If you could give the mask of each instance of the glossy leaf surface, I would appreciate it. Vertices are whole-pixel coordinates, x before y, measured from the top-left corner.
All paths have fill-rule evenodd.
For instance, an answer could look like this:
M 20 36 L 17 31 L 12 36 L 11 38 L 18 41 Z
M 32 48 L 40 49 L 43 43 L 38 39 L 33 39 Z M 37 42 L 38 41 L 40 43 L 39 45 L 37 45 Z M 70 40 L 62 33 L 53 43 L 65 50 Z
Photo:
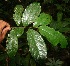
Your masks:
M 47 49 L 45 44 L 44 41 L 39 33 L 32 29 L 29 29 L 27 33 L 27 37 L 29 48 L 30 51 L 32 56 L 36 59 L 38 60 L 41 59 L 45 59 L 47 56 Z
M 18 49 L 18 38 L 23 34 L 24 30 L 23 28 L 12 28 L 12 31 L 11 29 L 10 34 L 8 34 L 7 42 L 6 47 L 7 55 L 8 53 L 9 57 L 11 57 L 15 55 Z
M 13 18 L 17 25 L 18 26 L 19 26 L 22 20 L 21 21 L 22 13 L 24 9 L 22 5 L 17 5 L 14 9 L 14 13 L 16 14 L 13 14 Z
M 59 42 L 60 43 L 62 48 L 66 48 L 67 44 L 67 40 L 66 39 L 59 31 L 55 31 L 54 29 L 47 26 L 40 26 L 39 28 L 39 32 L 44 36 L 45 36 L 50 43 L 54 45 L 52 46 L 56 46 Z
M 49 14 L 41 13 L 39 17 L 36 19 L 34 23 L 33 22 L 34 27 L 38 27 L 40 25 L 46 25 L 50 24 L 50 23 L 52 19 L 52 18 Z
M 19 38 L 23 33 L 24 32 L 24 28 L 22 27 L 17 27 L 19 28 L 14 28 L 11 30 L 9 35 L 7 36 L 12 37 L 14 37 L 15 36 Z
M 16 37 L 12 37 L 7 39 L 6 50 L 9 57 L 11 57 L 15 56 L 16 53 L 18 49 L 18 39 Z
M 27 7 L 24 12 L 22 18 L 23 27 L 24 26 L 26 26 L 32 23 L 33 21 L 34 23 L 34 21 L 39 15 L 41 11 L 41 8 L 40 3 L 33 3 L 28 6 Z

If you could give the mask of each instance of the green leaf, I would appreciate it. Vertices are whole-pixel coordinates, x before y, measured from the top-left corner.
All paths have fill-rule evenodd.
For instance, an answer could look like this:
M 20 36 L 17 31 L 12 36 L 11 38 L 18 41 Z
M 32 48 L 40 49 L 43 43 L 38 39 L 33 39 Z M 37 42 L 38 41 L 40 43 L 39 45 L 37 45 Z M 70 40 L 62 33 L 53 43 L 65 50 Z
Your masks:
M 32 56 L 37 60 L 42 59 L 46 59 L 47 53 L 47 49 L 43 39 L 39 33 L 32 29 L 29 29 L 27 32 L 27 38 L 29 47 L 29 51 L 30 51 Z
M 39 28 L 39 32 L 44 36 L 48 39 L 47 40 L 55 46 L 58 44 L 59 40 L 57 37 L 58 36 L 54 29 L 47 26 L 42 26 L 40 27 Z
M 50 24 L 50 23 L 52 19 L 52 18 L 49 14 L 41 13 L 39 17 L 37 18 L 33 24 L 36 28 L 37 27 L 40 25 L 46 25 Z
M 34 22 L 34 21 L 39 15 L 41 11 L 41 8 L 40 3 L 33 3 L 28 6 L 27 7 L 24 12 L 23 15 L 22 20 L 23 26 L 27 26 L 32 23 Z
M 58 33 L 59 43 L 61 44 L 61 48 L 66 48 L 66 47 L 68 44 L 66 39 L 64 35 L 62 35 L 59 31 Z
M 24 9 L 22 5 L 17 5 L 14 9 L 15 14 L 13 14 L 13 18 L 17 25 L 18 26 L 19 26 L 22 20 L 21 21 L 22 13 Z
M 47 26 L 40 26 L 39 29 L 39 33 L 40 31 L 41 35 L 45 36 L 50 43 L 54 46 L 55 46 L 59 43 L 60 43 L 62 48 L 66 48 L 67 44 L 68 44 L 66 39 L 65 36 L 62 35 L 59 31 L 55 31 L 54 29 Z
M 9 37 L 14 37 L 15 36 L 19 38 L 23 33 L 24 32 L 24 28 L 22 27 L 15 28 L 17 27 L 13 28 L 12 27 L 12 31 L 11 29 L 9 36 L 8 34 Z
M 23 34 L 24 30 L 24 29 L 20 27 L 18 28 L 12 28 L 12 31 L 11 29 L 10 34 L 8 34 L 7 42 L 6 47 L 7 53 L 9 56 L 10 57 L 14 56 L 16 53 L 18 49 L 18 38 Z
M 11 37 L 7 39 L 6 50 L 9 57 L 11 57 L 15 56 L 16 53 L 18 49 L 18 41 L 17 37 Z

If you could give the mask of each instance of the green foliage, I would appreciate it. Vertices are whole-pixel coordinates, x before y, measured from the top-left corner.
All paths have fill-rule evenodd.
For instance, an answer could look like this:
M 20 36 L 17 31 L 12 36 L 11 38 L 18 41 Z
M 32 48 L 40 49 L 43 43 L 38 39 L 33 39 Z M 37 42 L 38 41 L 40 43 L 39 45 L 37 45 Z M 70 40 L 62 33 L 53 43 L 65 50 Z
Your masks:
M 33 57 L 34 57 L 35 59 L 45 59 L 47 55 L 47 49 L 46 49 L 46 45 L 45 45 L 44 41 L 41 36 L 36 31 L 33 30 L 28 30 L 27 35 L 29 35 L 27 36 L 28 38 L 29 49 L 30 49 L 30 51 Z M 22 28 L 15 28 L 15 29 L 14 28 L 10 31 L 10 34 L 8 36 L 7 42 L 8 44 L 6 45 L 7 47 L 6 47 L 7 53 L 9 55 L 9 57 L 11 57 L 15 55 L 18 49 L 18 39 L 23 33 L 24 32 Z M 35 21 L 36 18 L 39 16 L 41 10 L 41 7 L 39 3 L 33 3 L 29 5 L 24 11 L 23 16 L 21 17 L 22 19 L 23 26 L 26 26 L 32 23 L 33 21 Z M 15 10 L 14 11 L 16 14 L 15 14 L 14 18 L 16 18 L 17 14 L 22 12 L 21 7 L 23 9 L 22 6 L 20 6 L 19 5 L 15 7 Z M 31 34 L 33 34 L 34 33 L 33 38 L 34 38 L 34 40 L 32 39 L 33 43 L 35 47 L 34 48 L 31 41 L 31 39 L 29 37 L 31 37 Z M 20 7 L 20 11 L 18 10 L 18 12 L 17 12 L 17 9 L 19 9 L 19 7 Z M 32 32 L 31 33 L 28 32 L 33 31 L 33 33 Z M 17 22 L 21 20 L 17 20 Z M 37 34 L 39 35 L 36 37 Z M 19 24 L 16 25 L 19 26 Z M 18 15 L 19 17 L 20 15 Z M 14 19 L 16 21 L 16 19 Z M 48 19 L 48 16 L 47 16 Z M 37 39 L 40 38 L 40 39 Z M 40 41 L 40 40 L 42 40 Z M 18 19 L 18 18 L 17 18 Z M 49 20 L 48 21 L 49 21 Z M 35 35 L 36 34 L 36 35 Z M 34 35 L 35 35 L 35 36 Z M 39 44 L 38 44 L 39 43 Z M 32 46 L 32 47 L 31 47 Z M 33 48 L 32 48 L 33 47 Z
M 22 20 L 23 26 L 27 26 L 32 23 L 34 22 L 34 21 L 37 17 L 37 15 L 38 17 L 41 11 L 41 8 L 40 3 L 33 3 L 28 6 L 27 7 L 24 11 L 22 18 Z
M 65 37 L 59 32 L 54 30 L 54 29 L 47 26 L 40 26 L 39 28 L 39 32 L 44 36 L 45 36 L 50 43 L 54 45 L 52 46 L 56 46 L 59 42 L 60 43 L 62 48 L 66 48 L 67 44 L 67 41 Z
M 22 13 L 24 9 L 22 5 L 16 5 L 16 7 L 14 9 L 15 14 L 13 14 L 13 18 L 17 25 L 18 27 L 21 23 L 21 21 Z
M 2 54 L 0 52 L 0 61 L 4 60 L 5 58 L 6 60 L 7 54 L 6 53 Z
M 29 64 L 30 59 L 30 55 L 29 54 L 25 56 L 27 57 L 21 57 L 21 56 L 18 52 L 15 58 L 15 63 L 16 61 L 17 65 L 21 65 L 28 66 Z M 19 59 L 19 60 L 18 61 L 18 59 Z
M 47 59 L 50 61 L 45 64 L 48 66 L 62 66 L 63 62 L 59 60 L 59 59 L 55 61 L 54 57 L 53 59 L 48 58 L 50 59 Z
M 60 58 L 64 61 L 66 62 L 63 64 L 67 64 L 68 65 L 65 60 L 62 59 L 67 59 L 69 56 L 69 49 L 70 47 L 68 43 L 66 42 L 70 42 L 70 16 L 69 18 L 70 14 L 69 15 L 70 11 L 70 7 L 69 5 L 70 1 L 68 0 L 16 0 L 12 1 L 14 0 L 9 0 L 3 1 L 1 0 L 0 3 L 0 19 L 2 19 L 9 22 L 12 22 L 11 24 L 11 26 L 12 26 L 15 24 L 13 23 L 15 20 L 16 25 L 19 27 L 11 27 L 13 28 L 12 29 L 8 35 L 8 37 L 6 37 L 7 41 L 6 42 L 6 52 L 8 53 L 2 53 L 1 50 L 0 51 L 1 52 L 0 55 L 0 66 L 45 66 L 43 60 L 40 59 L 47 59 L 49 57 L 54 57 L 52 56 L 57 57 L 54 59 L 55 58 L 51 59 L 48 59 L 49 62 L 45 65 L 50 66 L 61 66 L 63 62 L 59 60 L 55 60 L 56 58 Z M 57 49 L 56 52 L 55 52 L 54 48 Z M 57 46 L 57 44 L 61 44 L 59 45 L 60 47 Z M 17 5 L 15 4 L 23 4 L 21 5 Z M 14 14 L 13 13 L 13 8 L 14 8 Z M 41 12 L 41 7 L 42 5 L 42 10 Z M 36 2 L 40 2 L 40 3 L 36 3 Z M 15 9 L 14 7 L 14 6 L 16 5 Z M 51 50 L 51 46 L 53 46 L 52 48 Z M 66 52 L 64 51 L 62 50 L 66 50 Z M 13 17 L 12 18 L 12 14 L 13 14 Z M 13 20 L 11 19 L 15 19 L 14 20 L 13 22 Z M 40 62 L 38 63 L 38 60 Z M 29 6 L 27 5 L 30 4 Z M 40 64 L 41 65 L 37 65 L 39 64 Z M 50 45 L 50 49 L 49 47 Z M 48 56 L 47 54 L 48 52 Z M 32 3 L 33 2 L 35 3 Z M 41 6 L 40 5 L 41 3 Z M 47 40 L 49 41 L 46 41 Z M 4 44 L 5 46 L 5 43 Z
M 47 26 L 40 26 L 39 29 L 39 33 L 40 31 L 41 35 L 45 36 L 50 43 L 51 41 L 51 45 L 52 43 L 55 47 L 59 42 L 59 40 L 57 32 L 52 28 L 51 28 Z
M 18 49 L 18 39 L 15 37 L 11 37 L 7 39 L 8 44 L 7 42 L 6 47 L 7 54 L 9 55 L 9 57 L 15 56 L 16 53 Z
M 50 24 L 50 23 L 52 19 L 52 18 L 49 14 L 41 13 L 39 17 L 37 18 L 33 24 L 34 27 L 37 27 L 41 25 L 46 25 Z
M 33 23 L 34 29 L 35 27 L 39 30 L 40 34 L 39 34 L 37 30 L 31 29 L 30 30 L 31 26 L 30 28 L 28 26 L 27 35 L 27 39 L 29 47 L 29 50 L 32 56 L 33 57 L 35 57 L 33 58 L 38 60 L 41 59 L 46 59 L 47 55 L 47 49 L 44 41 L 41 35 L 45 36 L 46 38 L 53 46 L 57 46 L 58 42 L 59 43 L 61 44 L 61 48 L 66 48 L 67 44 L 67 40 L 66 39 L 59 31 L 55 31 L 55 29 L 53 28 L 48 27 L 48 24 L 50 24 L 52 20 L 52 18 L 49 14 L 41 13 L 40 15 L 41 9 L 41 7 L 39 3 L 33 3 L 28 6 L 27 7 L 24 11 L 23 15 L 22 13 L 23 11 L 23 7 L 21 5 L 17 5 L 14 10 L 15 13 L 13 18 L 17 25 L 18 26 L 19 26 L 22 21 L 23 27 L 24 25 L 26 29 L 26 25 L 27 26 L 32 23 Z M 20 38 L 20 37 L 23 33 L 27 33 L 25 32 L 24 31 L 24 27 L 19 28 L 19 27 L 15 28 L 13 28 L 10 32 L 10 34 L 8 36 L 7 43 L 6 47 L 7 53 L 9 56 L 10 57 L 14 56 L 16 53 L 18 49 L 18 38 Z M 62 18 L 62 13 L 58 13 L 57 16 L 57 20 L 59 24 L 59 20 L 60 22 Z M 17 16 L 19 17 L 16 17 Z M 58 18 L 59 17 L 61 18 Z
M 10 32 L 10 34 L 8 35 L 6 47 L 7 55 L 8 53 L 9 57 L 11 57 L 15 56 L 16 53 L 18 49 L 18 37 L 20 37 L 23 33 L 24 32 L 23 28 L 13 28 Z
M 47 55 L 47 51 L 46 46 L 44 42 L 44 41 L 39 33 L 31 29 L 29 29 L 27 33 L 27 37 L 30 53 L 31 51 L 32 56 L 36 59 L 45 59 Z
M 70 18 L 63 19 L 63 20 L 62 22 L 63 15 L 62 11 L 58 9 L 63 8 L 57 4 L 56 7 L 57 5 L 57 9 L 60 11 L 57 13 L 57 17 L 56 20 L 57 18 L 56 22 L 53 18 L 52 20 L 52 16 L 48 14 L 46 14 L 43 12 L 42 14 L 41 9 L 40 3 L 33 2 L 35 3 L 32 3 L 24 9 L 22 5 L 17 5 L 14 9 L 14 11 L 13 18 L 15 22 L 18 27 L 13 28 L 12 26 L 12 31 L 11 29 L 10 34 L 8 34 L 6 47 L 6 51 L 9 57 L 12 58 L 10 63 L 12 64 L 9 66 L 14 66 L 12 65 L 16 66 L 17 63 L 17 65 L 32 66 L 36 66 L 35 61 L 38 60 L 36 61 L 45 60 L 47 57 L 47 48 L 48 48 L 46 43 L 45 40 L 47 40 L 51 43 L 49 44 L 52 44 L 52 46 L 58 46 L 56 45 L 60 43 L 60 47 L 62 48 L 66 48 L 67 44 L 68 46 L 67 40 L 63 34 L 61 33 L 60 32 L 60 31 L 63 32 L 63 28 L 65 33 L 68 29 L 68 32 L 70 28 L 66 26 L 70 24 L 69 21 L 70 23 Z M 53 65 L 57 66 L 61 65 L 61 63 L 58 59 L 56 62 L 53 58 L 53 60 L 48 60 L 51 62 L 46 64 L 50 66 Z M 23 40 L 22 43 L 19 43 L 19 39 L 22 37 Z M 4 55 L 0 55 L 4 58 L 1 58 L 1 60 L 6 59 L 2 56 Z M 54 0 L 50 0 L 50 2 L 52 2 L 53 4 Z M 25 44 L 28 47 L 26 48 L 25 49 Z M 43 37 L 43 36 L 47 38 L 45 39 Z M 19 26 L 22 25 L 22 27 Z M 45 1 L 47 0 L 43 0 Z M 49 0 L 48 1 L 49 3 Z M 56 31 L 57 30 L 59 31 Z M 22 44 L 24 45 L 21 45 Z
M 13 28 L 12 29 L 10 32 L 10 34 L 8 34 L 8 37 L 15 37 L 19 38 L 24 32 L 24 28 L 22 27 L 15 28 L 17 27 Z
M 52 20 L 52 23 L 51 21 L 50 27 L 54 28 L 55 30 L 59 30 L 61 32 L 68 32 L 70 28 L 70 27 L 67 26 L 70 25 L 70 18 L 66 18 L 62 20 L 63 13 L 62 12 L 58 12 L 57 15 L 57 20 L 55 21 L 56 20 Z
M 65 47 L 69 44 L 68 43 L 66 39 L 65 36 L 63 36 L 59 31 L 58 33 L 59 43 L 61 44 L 61 48 L 67 48 Z

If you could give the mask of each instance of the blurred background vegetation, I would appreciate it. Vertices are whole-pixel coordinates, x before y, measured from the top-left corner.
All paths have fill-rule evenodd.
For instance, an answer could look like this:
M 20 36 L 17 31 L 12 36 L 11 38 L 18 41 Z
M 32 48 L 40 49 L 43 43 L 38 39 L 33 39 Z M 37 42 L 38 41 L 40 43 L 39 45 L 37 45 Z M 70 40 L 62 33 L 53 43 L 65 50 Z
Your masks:
M 63 18 L 69 18 L 70 14 L 69 15 L 70 11 L 70 7 L 69 4 L 70 6 L 70 1 L 68 0 L 0 0 L 0 19 L 2 19 L 6 21 L 11 23 L 12 22 L 13 22 L 12 25 L 13 23 L 14 25 L 13 19 L 12 21 L 13 18 L 13 11 L 15 6 L 19 4 L 23 5 L 24 9 L 25 8 L 31 3 L 35 2 L 39 2 L 41 4 L 42 10 L 43 12 L 48 13 L 54 17 L 52 18 L 56 20 L 57 19 L 56 14 L 57 16 L 57 12 L 62 12 L 63 14 Z

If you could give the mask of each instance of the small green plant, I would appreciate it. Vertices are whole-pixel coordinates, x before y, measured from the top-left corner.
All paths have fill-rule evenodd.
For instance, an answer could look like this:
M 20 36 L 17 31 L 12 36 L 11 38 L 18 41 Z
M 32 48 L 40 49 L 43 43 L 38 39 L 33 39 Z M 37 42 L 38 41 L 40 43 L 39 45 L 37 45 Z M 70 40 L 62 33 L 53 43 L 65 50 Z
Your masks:
M 27 38 L 27 42 L 29 47 L 29 50 L 33 58 L 36 60 L 46 59 L 47 57 L 47 48 L 43 38 L 42 37 L 42 36 L 46 37 L 46 41 L 47 39 L 52 45 L 53 46 L 57 46 L 58 42 L 59 43 L 61 44 L 61 48 L 66 48 L 67 44 L 68 44 L 66 39 L 64 35 L 58 31 L 54 31 L 56 30 L 54 28 L 50 28 L 48 25 L 51 23 L 52 19 L 51 15 L 43 13 L 41 13 L 41 8 L 40 3 L 33 3 L 28 6 L 27 7 L 25 10 L 22 5 L 17 5 L 14 9 L 14 11 L 13 18 L 18 27 L 12 28 L 12 29 L 8 35 L 6 47 L 6 51 L 9 57 L 11 57 L 15 56 L 19 46 L 18 45 L 18 38 L 23 37 L 25 36 L 23 35 L 26 34 L 28 35 L 24 37 L 28 37 Z
M 45 64 L 48 66 L 62 66 L 63 62 L 59 60 L 54 61 L 56 60 L 54 58 L 50 59 L 51 58 L 47 59 L 50 61 Z
M 70 31 L 70 28 L 67 26 L 70 25 L 70 18 L 66 18 L 62 20 L 63 13 L 62 12 L 58 12 L 57 15 L 57 20 L 56 21 L 54 20 L 53 19 L 50 25 L 50 27 L 54 28 L 55 30 L 59 30 L 61 32 L 66 32 Z
M 66 14 L 62 12 L 68 12 L 66 13 L 70 12 L 69 8 L 65 6 L 67 5 L 63 4 L 59 5 L 61 4 L 55 4 L 56 8 L 57 6 L 57 12 L 58 10 L 57 14 L 56 18 L 57 17 L 56 19 L 52 19 L 52 21 L 50 25 L 50 27 L 54 28 L 56 30 L 60 30 L 58 31 L 66 33 L 70 32 L 70 27 L 67 25 L 70 25 L 70 18 L 68 17 L 65 18 L 64 15 Z M 67 1 L 69 1 L 69 0 L 65 0 Z M 62 0 L 64 1 L 66 1 L 64 0 Z

